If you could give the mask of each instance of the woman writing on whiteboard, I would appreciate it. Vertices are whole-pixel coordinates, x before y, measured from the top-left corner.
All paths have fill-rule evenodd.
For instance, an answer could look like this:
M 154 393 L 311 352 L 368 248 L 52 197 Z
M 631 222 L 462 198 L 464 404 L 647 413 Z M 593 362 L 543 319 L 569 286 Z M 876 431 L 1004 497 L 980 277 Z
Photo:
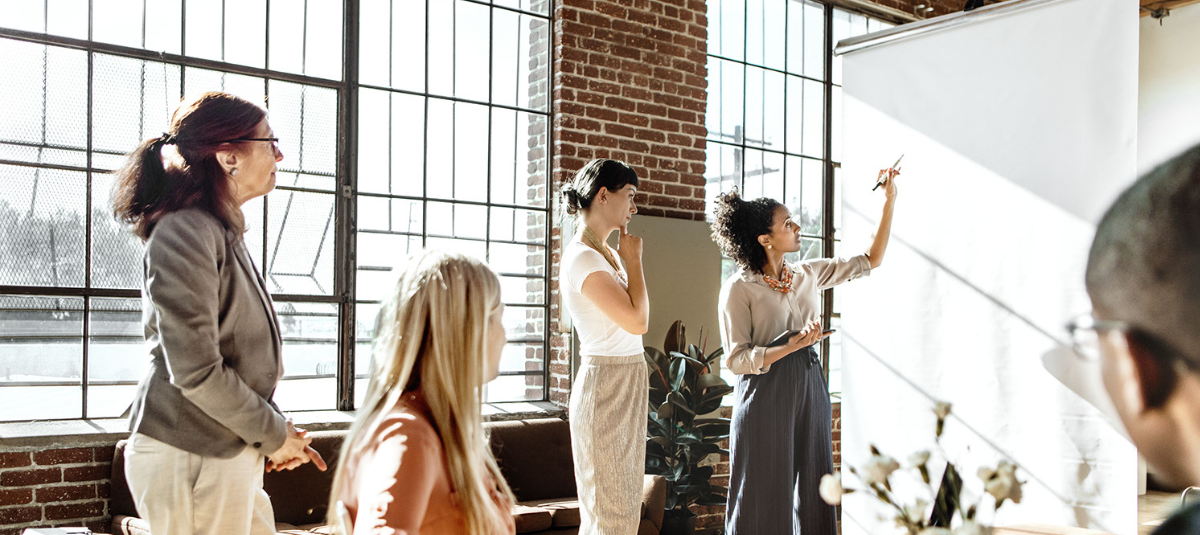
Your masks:
M 718 197 L 712 236 L 724 254 L 734 260 L 740 269 L 723 284 L 719 300 L 721 333 L 726 367 L 737 375 L 730 436 L 730 478 L 725 530 L 731 535 L 798 533 L 805 535 L 837 535 L 836 514 L 818 495 L 820 477 L 832 471 L 831 406 L 816 344 L 829 334 L 821 330 L 821 291 L 865 275 L 881 264 L 890 233 L 898 170 L 888 169 L 879 172 L 886 198 L 879 227 L 869 252 L 847 259 L 821 258 L 795 263 L 784 262 L 784 255 L 801 250 L 800 228 L 791 218 L 787 208 L 771 198 L 743 200 L 736 191 Z M 794 333 L 773 344 L 779 334 Z
M 634 201 L 639 179 L 633 169 L 620 161 L 598 159 L 590 161 L 561 190 L 567 213 L 577 216 L 578 231 L 564 249 L 560 271 L 560 289 L 579 336 L 581 361 L 569 404 L 572 448 L 581 519 L 581 535 L 631 535 L 637 533 L 641 515 L 641 491 L 645 466 L 646 411 L 648 404 L 648 374 L 641 337 L 647 329 L 649 305 L 641 261 L 642 240 L 628 233 L 628 224 L 637 210 Z M 605 243 L 612 232 L 620 232 L 616 252 Z

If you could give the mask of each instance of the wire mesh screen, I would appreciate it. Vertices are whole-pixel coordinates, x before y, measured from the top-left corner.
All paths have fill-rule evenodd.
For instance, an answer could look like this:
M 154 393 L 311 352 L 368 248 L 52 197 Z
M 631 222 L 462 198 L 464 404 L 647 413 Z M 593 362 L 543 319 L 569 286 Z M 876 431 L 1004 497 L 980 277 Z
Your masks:
M 368 368 L 376 311 L 391 289 L 396 264 L 421 247 L 437 247 L 479 255 L 501 274 L 509 343 L 502 366 L 503 378 L 488 389 L 491 402 L 546 398 L 549 226 L 547 188 L 549 153 L 550 1 L 532 0 L 398 2 L 363 0 L 357 3 L 358 45 L 346 50 L 344 0 L 38 0 L 7 5 L 0 29 L 0 182 L 0 359 L 0 421 L 121 416 L 147 364 L 142 329 L 143 244 L 112 218 L 113 172 L 141 141 L 161 135 L 181 97 L 222 90 L 264 107 L 284 157 L 278 165 L 274 192 L 244 204 L 247 249 L 274 297 L 284 342 L 285 376 L 276 399 L 285 411 L 346 407 L 336 379 L 344 361 L 361 380 Z M 345 97 L 358 83 L 359 116 L 349 121 Z M 360 65 L 359 80 L 343 80 L 347 61 Z M 357 176 L 347 178 L 345 156 L 357 154 Z

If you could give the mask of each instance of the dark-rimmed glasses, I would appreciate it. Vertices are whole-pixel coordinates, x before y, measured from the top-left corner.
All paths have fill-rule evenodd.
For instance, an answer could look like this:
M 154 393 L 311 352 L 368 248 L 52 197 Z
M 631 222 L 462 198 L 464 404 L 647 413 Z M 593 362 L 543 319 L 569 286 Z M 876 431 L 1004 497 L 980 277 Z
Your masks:
M 227 140 L 220 143 L 228 143 L 247 142 L 260 141 L 271 142 L 274 148 L 277 152 L 279 149 L 279 138 L 273 137 L 267 138 L 238 138 Z

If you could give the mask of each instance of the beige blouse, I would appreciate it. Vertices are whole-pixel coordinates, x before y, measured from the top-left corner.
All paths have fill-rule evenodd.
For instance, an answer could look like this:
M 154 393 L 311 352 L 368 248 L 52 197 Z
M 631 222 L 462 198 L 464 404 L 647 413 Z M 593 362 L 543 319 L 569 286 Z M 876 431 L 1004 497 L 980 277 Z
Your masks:
M 837 285 L 869 274 L 871 269 L 867 254 L 862 254 L 848 259 L 828 258 L 814 259 L 789 265 L 794 272 L 792 290 L 785 294 L 770 288 L 760 274 L 741 269 L 724 283 L 719 299 L 721 336 L 725 353 L 724 366 L 736 374 L 761 374 L 769 371 L 770 365 L 764 366 L 766 345 L 787 330 L 803 328 L 808 322 L 820 320 L 820 292 Z

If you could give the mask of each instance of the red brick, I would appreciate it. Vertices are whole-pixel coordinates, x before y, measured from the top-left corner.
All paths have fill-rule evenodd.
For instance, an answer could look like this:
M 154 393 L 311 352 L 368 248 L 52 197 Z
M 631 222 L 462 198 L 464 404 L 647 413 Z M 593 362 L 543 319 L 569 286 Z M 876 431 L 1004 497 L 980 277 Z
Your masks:
M 33 489 L 29 488 L 8 489 L 0 488 L 0 506 L 17 505 L 26 504 L 33 501 Z
M 37 489 L 36 495 L 38 503 L 46 503 L 68 501 L 73 501 L 96 498 L 96 484 L 86 484 L 84 485 L 43 487 Z
M 0 468 L 11 468 L 28 466 L 32 464 L 31 456 L 30 452 L 10 452 L 6 453 L 0 453 Z
M 25 507 L 8 507 L 0 508 L 0 525 L 5 524 L 16 524 L 27 523 L 37 521 L 42 519 L 42 511 L 40 506 L 27 506 Z
M 113 462 L 114 446 L 106 446 L 104 447 L 100 447 L 94 448 L 94 460 L 97 462 Z
M 34 462 L 39 465 L 51 465 L 77 463 L 88 463 L 93 461 L 93 452 L 92 448 L 74 448 L 70 449 L 49 450 L 38 452 L 33 455 Z
M 0 485 L 10 487 L 29 486 L 53 483 L 57 483 L 62 481 L 62 471 L 58 468 L 48 468 L 46 469 L 40 469 L 18 470 L 7 471 L 0 475 Z
M 45 506 L 45 516 L 47 520 L 72 520 L 105 516 L 105 502 L 101 501 L 86 502 L 74 504 L 52 505 Z
M 82 481 L 99 481 L 109 479 L 111 472 L 111 466 L 107 465 L 95 465 L 97 466 L 76 467 L 63 469 L 63 481 L 73 482 Z

